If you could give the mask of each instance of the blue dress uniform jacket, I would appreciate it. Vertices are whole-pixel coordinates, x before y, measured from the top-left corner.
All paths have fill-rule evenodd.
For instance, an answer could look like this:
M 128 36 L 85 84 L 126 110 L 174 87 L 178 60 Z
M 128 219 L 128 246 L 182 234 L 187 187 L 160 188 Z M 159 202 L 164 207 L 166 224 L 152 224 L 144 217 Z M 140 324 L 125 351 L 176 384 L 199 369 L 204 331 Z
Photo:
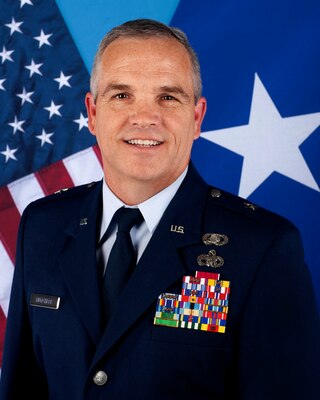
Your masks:
M 314 399 L 319 397 L 319 319 L 309 272 L 304 263 L 301 241 L 296 228 L 285 219 L 263 209 L 252 206 L 242 199 L 208 186 L 190 164 L 187 176 L 165 212 L 134 273 L 107 327 L 103 330 L 103 313 L 101 297 L 101 279 L 96 260 L 96 248 L 101 208 L 101 182 L 74 188 L 39 200 L 27 206 L 20 224 L 17 255 L 7 326 L 0 394 L 1 400 L 17 400 L 20 392 L 34 400 L 68 400 L 181 399 L 185 400 L 220 399 L 253 400 Z M 230 301 L 225 333 L 153 325 L 158 295 L 165 292 L 180 294 L 184 275 L 194 276 L 196 271 L 216 272 L 231 283 Z M 224 260 L 224 265 L 218 268 L 197 265 L 197 257 L 213 248 L 203 243 L 202 237 L 206 232 L 228 235 L 228 243 L 214 249 Z M 37 307 L 31 299 L 32 294 L 39 294 L 38 299 L 61 299 L 56 308 Z

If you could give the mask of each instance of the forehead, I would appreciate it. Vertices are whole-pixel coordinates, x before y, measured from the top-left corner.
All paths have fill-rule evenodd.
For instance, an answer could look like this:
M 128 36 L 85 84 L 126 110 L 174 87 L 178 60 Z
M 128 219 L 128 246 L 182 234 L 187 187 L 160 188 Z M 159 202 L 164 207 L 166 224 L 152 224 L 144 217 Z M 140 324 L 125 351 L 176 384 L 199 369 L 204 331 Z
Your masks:
M 146 73 L 151 72 L 183 74 L 188 74 L 192 75 L 192 66 L 190 56 L 184 46 L 175 39 L 159 37 L 141 38 L 132 37 L 134 38 L 120 38 L 113 41 L 104 51 L 101 62 L 103 71 L 107 73 L 118 72 L 127 72 Z

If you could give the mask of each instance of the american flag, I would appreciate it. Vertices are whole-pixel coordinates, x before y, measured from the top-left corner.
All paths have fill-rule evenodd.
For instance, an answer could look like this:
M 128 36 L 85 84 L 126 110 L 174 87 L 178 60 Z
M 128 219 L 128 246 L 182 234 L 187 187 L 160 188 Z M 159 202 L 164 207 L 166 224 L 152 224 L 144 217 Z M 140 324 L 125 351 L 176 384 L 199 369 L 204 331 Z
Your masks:
M 1 362 L 6 318 L 14 266 L 16 240 L 19 221 L 24 208 L 33 200 L 54 192 L 59 189 L 97 180 L 102 177 L 101 158 L 94 138 L 87 129 L 87 120 L 84 102 L 85 93 L 89 90 L 89 75 L 54 0 L 0 0 L 0 123 L 1 127 L 0 146 L 0 329 L 0 368 Z

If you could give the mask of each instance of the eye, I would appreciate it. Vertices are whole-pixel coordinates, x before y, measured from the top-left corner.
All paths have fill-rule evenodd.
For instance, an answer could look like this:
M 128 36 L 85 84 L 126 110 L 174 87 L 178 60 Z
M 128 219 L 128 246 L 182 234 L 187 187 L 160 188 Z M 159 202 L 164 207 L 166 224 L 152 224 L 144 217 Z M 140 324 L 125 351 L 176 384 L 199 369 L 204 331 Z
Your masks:
M 119 93 L 115 95 L 114 98 L 119 99 L 125 99 L 129 98 L 128 94 L 124 93 Z
M 170 95 L 163 95 L 162 98 L 164 100 L 171 101 L 176 99 L 172 96 Z

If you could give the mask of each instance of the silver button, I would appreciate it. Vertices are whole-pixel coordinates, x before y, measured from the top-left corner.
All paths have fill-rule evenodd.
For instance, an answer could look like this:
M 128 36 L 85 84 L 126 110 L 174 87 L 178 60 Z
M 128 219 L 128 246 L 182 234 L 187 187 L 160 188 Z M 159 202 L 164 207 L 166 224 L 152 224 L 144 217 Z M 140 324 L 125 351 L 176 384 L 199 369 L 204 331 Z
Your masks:
M 215 198 L 217 198 L 221 196 L 221 191 L 219 189 L 215 189 L 215 188 L 211 190 L 211 196 Z
M 103 371 L 99 371 L 94 375 L 93 380 L 95 384 L 100 386 L 104 385 L 107 381 L 108 378 L 106 373 Z

